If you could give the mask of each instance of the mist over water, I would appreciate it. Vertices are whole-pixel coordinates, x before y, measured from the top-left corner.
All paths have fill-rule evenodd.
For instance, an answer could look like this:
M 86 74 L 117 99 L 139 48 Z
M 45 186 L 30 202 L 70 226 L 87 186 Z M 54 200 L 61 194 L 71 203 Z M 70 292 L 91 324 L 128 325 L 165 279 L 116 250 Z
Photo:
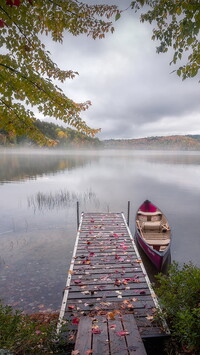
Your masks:
M 60 307 L 76 235 L 77 224 L 76 217 L 76 201 L 80 202 L 80 211 L 119 212 L 123 211 L 127 216 L 127 202 L 131 201 L 130 222 L 131 233 L 134 234 L 134 221 L 137 208 L 147 198 L 157 205 L 166 215 L 172 228 L 173 237 L 170 256 L 181 264 L 191 261 L 200 267 L 199 251 L 200 243 L 200 234 L 198 225 L 200 205 L 200 152 L 193 152 L 111 151 L 54 151 L 8 150 L 0 151 L 0 266 L 0 297 L 4 302 L 30 313 L 40 311 L 55 311 Z M 149 269 L 155 272 L 150 265 Z

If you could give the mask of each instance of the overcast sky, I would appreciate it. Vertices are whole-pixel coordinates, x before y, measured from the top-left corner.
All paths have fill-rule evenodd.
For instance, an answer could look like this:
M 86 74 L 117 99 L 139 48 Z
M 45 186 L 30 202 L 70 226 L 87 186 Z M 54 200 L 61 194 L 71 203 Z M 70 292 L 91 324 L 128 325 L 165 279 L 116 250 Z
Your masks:
M 78 71 L 80 75 L 72 80 L 68 80 L 61 86 L 68 97 L 79 103 L 87 100 L 92 100 L 92 106 L 81 117 L 92 127 L 102 129 L 101 133 L 97 135 L 100 139 L 115 138 L 134 138 L 182 134 L 200 134 L 200 85 L 197 77 L 183 81 L 172 71 L 176 67 L 168 65 L 173 54 L 156 54 L 156 42 L 151 40 L 152 26 L 148 24 L 140 23 L 138 16 L 131 9 L 114 24 L 115 28 L 114 34 L 108 34 L 104 40 L 94 40 L 85 36 L 73 37 L 72 35 L 66 34 L 63 44 L 48 43 L 48 48 L 52 54 L 53 58 L 62 69 Z M 120 2 L 124 7 L 131 2 L 125 0 Z M 95 3 L 105 3 L 106 1 L 99 1 Z M 120 1 L 113 1 L 119 5 Z

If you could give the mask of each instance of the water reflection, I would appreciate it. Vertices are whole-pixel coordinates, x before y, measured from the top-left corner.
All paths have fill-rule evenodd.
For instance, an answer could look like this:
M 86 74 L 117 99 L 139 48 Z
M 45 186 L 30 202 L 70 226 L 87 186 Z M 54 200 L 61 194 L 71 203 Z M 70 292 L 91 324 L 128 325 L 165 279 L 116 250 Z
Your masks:
M 15 151 L 9 150 L 2 153 L 0 150 L 0 183 L 5 183 L 13 181 L 25 181 L 29 179 L 33 180 L 40 176 L 40 177 L 51 174 L 52 175 L 57 173 L 60 171 L 69 170 L 69 171 L 86 165 L 90 162 L 91 158 L 83 155 L 69 155 L 64 152 L 60 152 L 60 154 L 55 152 L 37 151 L 29 151 L 25 155 L 24 151 L 21 152 L 17 150 Z M 99 158 L 95 157 L 92 157 L 93 160 Z

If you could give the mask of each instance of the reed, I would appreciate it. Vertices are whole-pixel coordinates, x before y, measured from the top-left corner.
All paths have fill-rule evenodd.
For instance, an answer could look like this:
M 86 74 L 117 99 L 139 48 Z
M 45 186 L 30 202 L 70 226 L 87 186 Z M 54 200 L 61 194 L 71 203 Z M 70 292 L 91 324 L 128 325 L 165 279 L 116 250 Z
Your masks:
M 62 209 L 73 206 L 75 205 L 76 201 L 80 201 L 78 202 L 85 207 L 86 207 L 88 203 L 95 205 L 97 209 L 100 205 L 99 201 L 95 194 L 91 190 L 86 192 L 80 193 L 71 192 L 63 190 L 60 190 L 54 193 L 50 192 L 48 193 L 38 192 L 36 195 L 28 197 L 27 201 L 28 205 L 29 208 L 33 208 L 36 213 L 37 210 L 41 211 L 45 210 Z

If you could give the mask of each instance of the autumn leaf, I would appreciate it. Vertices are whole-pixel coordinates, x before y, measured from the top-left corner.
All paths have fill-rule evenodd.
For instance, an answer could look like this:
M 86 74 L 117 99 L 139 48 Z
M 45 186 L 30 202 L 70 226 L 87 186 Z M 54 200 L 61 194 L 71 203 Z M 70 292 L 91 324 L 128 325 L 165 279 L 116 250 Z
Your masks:
M 139 299 L 135 297 L 133 298 L 132 299 L 133 302 L 137 302 L 138 300 Z
M 72 319 L 72 324 L 77 325 L 79 324 L 80 319 L 77 317 L 76 317 Z
M 78 350 L 73 350 L 71 353 L 71 355 L 79 355 L 80 353 L 80 351 Z
M 89 350 L 87 350 L 85 354 L 87 355 L 91 355 L 93 352 L 93 350 L 91 349 Z
M 108 312 L 107 317 L 109 318 L 107 319 L 114 320 L 115 320 L 115 314 L 116 316 L 115 312 Z
M 89 255 L 91 257 L 95 256 L 95 253 L 94 252 L 90 252 Z
M 125 304 L 129 304 L 130 302 L 130 300 L 126 299 L 122 302 Z
M 82 283 L 82 280 L 74 280 L 74 283 L 77 284 L 78 284 Z
M 92 331 L 93 334 L 100 334 L 101 332 L 101 330 L 97 328 L 93 328 Z
M 120 336 L 123 336 L 131 334 L 127 331 L 122 331 L 115 333 Z
M 146 319 L 150 321 L 153 321 L 154 320 L 154 316 L 152 315 L 147 314 Z
M 70 309 L 74 309 L 75 307 L 75 305 L 68 305 L 69 310 Z
M 140 291 L 141 296 L 142 294 L 146 294 L 146 291 L 142 290 L 143 291 Z

